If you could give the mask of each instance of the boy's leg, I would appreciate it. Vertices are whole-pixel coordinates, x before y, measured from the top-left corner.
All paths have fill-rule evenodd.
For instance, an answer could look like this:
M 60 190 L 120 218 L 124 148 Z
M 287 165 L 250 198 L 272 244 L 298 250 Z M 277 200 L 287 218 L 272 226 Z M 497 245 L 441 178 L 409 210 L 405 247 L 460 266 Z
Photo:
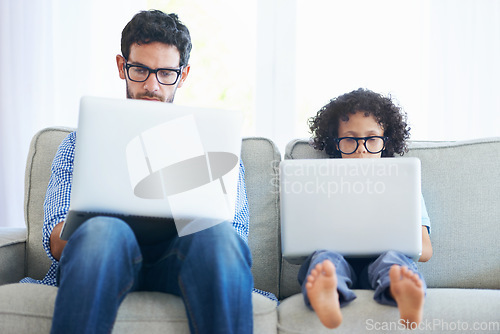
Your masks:
M 425 294 L 422 281 L 418 275 L 410 270 L 406 267 L 402 267 L 394 264 L 391 268 L 389 273 L 391 282 L 390 290 L 392 295 L 396 301 L 400 314 L 401 321 L 408 329 L 415 329 L 422 320 Z
M 375 291 L 374 299 L 378 302 L 382 304 L 397 306 L 400 312 L 401 318 L 408 327 L 413 326 L 421 321 L 426 287 L 425 281 L 422 276 L 418 271 L 416 264 L 413 260 L 400 253 L 394 251 L 390 251 L 383 254 L 368 267 L 368 274 L 372 287 Z
M 337 278 L 334 265 L 330 260 L 324 260 L 323 262 L 318 264 L 312 269 L 305 285 L 310 305 L 324 326 L 328 328 L 336 328 L 342 323 L 342 314 L 340 309 L 339 296 L 337 289 Z
M 342 320 L 341 307 L 355 298 L 354 293 L 348 288 L 352 286 L 355 275 L 350 266 L 343 257 L 338 254 L 327 251 L 317 251 L 310 256 L 302 266 L 299 272 L 298 279 L 301 285 L 305 303 L 308 307 L 313 309 L 324 326 L 331 328 L 336 328 L 341 324 Z
M 253 333 L 253 315 L 252 298 L 253 278 L 250 270 L 251 266 L 251 254 L 248 246 L 237 234 L 230 222 L 225 222 L 189 235 L 174 238 L 170 243 L 167 249 L 152 263 L 148 260 L 147 250 L 143 251 L 145 258 L 141 275 L 141 289 L 161 291 L 181 296 L 184 302 L 191 332 L 196 333 Z
M 61 257 L 58 276 L 59 287 L 56 299 L 51 333 L 110 333 L 112 329 L 120 303 L 137 281 L 137 276 L 141 266 L 142 257 L 134 234 L 127 224 L 117 218 L 101 217 L 95 217 L 86 222 L 76 230 L 66 245 Z
M 325 260 L 329 260 L 334 264 L 337 280 L 337 290 L 339 294 L 340 307 L 344 306 L 356 298 L 356 296 L 350 288 L 356 283 L 356 275 L 349 264 L 344 257 L 337 253 L 325 250 L 321 250 L 315 252 L 308 257 L 301 267 L 298 274 L 298 281 L 302 288 L 302 292 L 306 306 L 311 307 L 306 288 L 307 278 L 316 265 L 321 263 Z

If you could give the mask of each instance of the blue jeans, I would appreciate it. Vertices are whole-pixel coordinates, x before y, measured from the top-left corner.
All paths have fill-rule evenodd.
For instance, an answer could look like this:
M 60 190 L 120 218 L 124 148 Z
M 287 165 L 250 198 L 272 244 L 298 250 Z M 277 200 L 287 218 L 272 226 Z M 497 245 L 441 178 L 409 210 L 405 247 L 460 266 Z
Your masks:
M 339 301 L 341 308 L 353 300 L 357 297 L 351 289 L 375 289 L 374 300 L 381 304 L 397 306 L 396 302 L 389 293 L 390 285 L 389 271 L 391 266 L 395 264 L 402 266 L 406 266 L 415 273 L 417 273 L 422 281 L 424 290 L 426 290 L 426 284 L 423 276 L 419 273 L 415 262 L 410 258 L 398 252 L 392 251 L 385 252 L 376 258 L 358 259 L 347 259 L 337 253 L 325 250 L 321 250 L 315 252 L 308 257 L 299 270 L 298 281 L 301 286 L 305 304 L 311 309 L 305 286 L 307 277 L 315 266 L 327 259 L 335 265 L 338 282 L 337 288 L 339 295 Z
M 120 304 L 128 293 L 134 291 L 158 291 L 180 296 L 184 302 L 191 333 L 253 333 L 253 317 L 252 298 L 253 278 L 251 274 L 251 257 L 249 247 L 237 234 L 230 222 L 225 222 L 204 230 L 182 237 L 176 237 L 160 244 L 145 246 L 139 245 L 130 227 L 120 219 L 105 217 L 96 217 L 89 220 L 76 230 L 68 242 L 60 259 L 58 277 L 59 290 L 56 299 L 51 333 L 111 333 Z

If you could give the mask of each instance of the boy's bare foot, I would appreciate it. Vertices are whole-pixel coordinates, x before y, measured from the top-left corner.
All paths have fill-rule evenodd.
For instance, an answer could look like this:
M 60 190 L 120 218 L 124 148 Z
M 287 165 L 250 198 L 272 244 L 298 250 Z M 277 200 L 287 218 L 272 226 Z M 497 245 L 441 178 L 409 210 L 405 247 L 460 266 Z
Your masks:
M 337 290 L 337 279 L 335 267 L 330 260 L 326 260 L 321 263 L 316 265 L 307 278 L 306 287 L 307 294 L 312 307 L 316 313 L 323 325 L 328 328 L 336 328 L 342 323 L 342 316 L 339 303 L 339 296 Z
M 394 264 L 389 271 L 390 282 L 390 291 L 398 306 L 400 314 L 400 320 L 407 328 L 411 329 L 416 328 L 421 321 L 423 316 L 424 296 L 423 284 L 418 275 L 414 273 L 406 267 L 402 267 Z

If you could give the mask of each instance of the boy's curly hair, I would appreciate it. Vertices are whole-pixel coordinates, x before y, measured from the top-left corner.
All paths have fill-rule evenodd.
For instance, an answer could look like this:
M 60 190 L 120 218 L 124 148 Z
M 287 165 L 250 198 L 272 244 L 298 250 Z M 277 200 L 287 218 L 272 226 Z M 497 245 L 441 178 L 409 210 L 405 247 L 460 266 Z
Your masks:
M 385 97 L 372 91 L 360 88 L 360 89 L 342 95 L 333 99 L 318 111 L 315 117 L 311 117 L 308 121 L 310 130 L 312 134 L 311 141 L 311 145 L 318 150 L 324 150 L 331 158 L 340 158 L 341 154 L 336 147 L 335 139 L 338 138 L 339 121 L 349 121 L 349 114 L 354 114 L 359 111 L 364 112 L 366 116 L 372 115 L 384 130 L 384 136 L 388 137 L 384 151 L 382 153 L 382 157 L 392 157 L 396 154 L 402 155 L 408 151 L 406 140 L 409 138 L 409 132 L 410 128 L 407 123 L 407 117 L 405 112 L 398 106 L 393 103 L 390 97 Z

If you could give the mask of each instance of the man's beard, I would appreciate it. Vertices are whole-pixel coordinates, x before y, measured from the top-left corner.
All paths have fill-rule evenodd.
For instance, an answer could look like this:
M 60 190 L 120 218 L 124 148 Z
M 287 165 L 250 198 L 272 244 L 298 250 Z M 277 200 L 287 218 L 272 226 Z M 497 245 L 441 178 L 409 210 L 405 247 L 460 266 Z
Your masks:
M 128 81 L 126 81 L 126 90 L 127 98 L 130 99 L 138 99 L 147 98 L 156 99 L 159 101 L 163 102 L 172 103 L 173 102 L 176 90 L 176 86 L 174 90 L 170 96 L 167 96 L 161 95 L 146 91 L 146 92 L 133 96 L 129 89 Z

